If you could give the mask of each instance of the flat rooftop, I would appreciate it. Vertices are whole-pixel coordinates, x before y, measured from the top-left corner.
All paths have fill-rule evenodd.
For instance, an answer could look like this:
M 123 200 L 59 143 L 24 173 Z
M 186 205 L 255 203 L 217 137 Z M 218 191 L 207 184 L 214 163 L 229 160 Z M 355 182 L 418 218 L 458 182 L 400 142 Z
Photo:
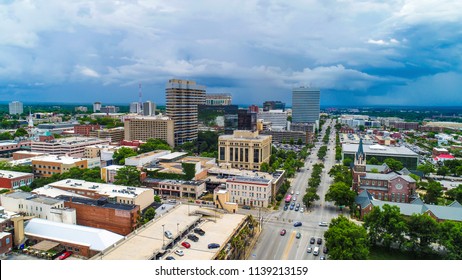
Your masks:
M 376 144 L 374 145 L 363 145 L 363 149 L 366 155 L 370 154 L 402 156 L 410 156 L 417 157 L 418 154 L 409 149 L 404 146 L 385 146 Z M 355 154 L 358 150 L 359 144 L 342 144 L 342 151 L 346 154 Z
M 174 153 L 167 154 L 163 156 L 159 157 L 159 160 L 174 160 L 176 159 L 184 156 L 188 154 L 185 152 L 172 152 Z
M 191 213 L 203 211 L 205 213 L 210 212 L 212 215 L 206 220 L 200 223 L 199 227 L 207 233 L 203 236 L 197 235 L 199 238 L 199 242 L 193 242 L 183 237 L 177 244 L 187 240 L 191 245 L 191 249 L 180 248 L 186 253 L 182 258 L 175 255 L 175 259 L 188 260 L 211 260 L 219 250 L 225 246 L 228 239 L 245 219 L 246 215 L 234 214 L 224 214 L 214 217 L 213 211 L 194 205 L 185 205 L 183 204 L 176 207 L 142 228 L 129 235 L 125 241 L 115 247 L 105 251 L 103 255 L 98 255 L 93 259 L 114 260 L 150 260 L 156 252 L 162 251 L 163 242 L 172 241 L 163 236 L 163 226 L 166 231 L 169 230 L 176 239 L 177 235 L 177 226 L 179 235 L 204 218 L 200 214 L 188 215 L 188 212 Z M 221 245 L 220 248 L 208 250 L 208 243 L 217 243 Z M 171 251 L 173 252 L 180 245 L 175 245 Z
M 127 204 L 118 203 L 114 203 L 108 202 L 104 200 L 100 200 L 87 198 L 75 197 L 63 195 L 57 197 L 57 199 L 64 200 L 62 201 L 68 202 L 72 200 L 73 203 L 83 204 L 87 205 L 100 207 L 121 210 L 127 210 L 129 211 L 134 209 L 138 206 L 137 205 Z
M 33 201 L 37 203 L 45 204 L 50 205 L 54 205 L 63 201 L 58 199 L 43 196 L 39 196 L 35 194 L 28 192 L 16 191 L 16 192 L 8 194 L 5 195 L 5 197 L 17 199 L 24 199 Z
M 31 173 L 19 172 L 14 171 L 0 170 L 0 178 L 6 178 L 13 179 L 25 176 L 29 176 L 34 174 Z
M 107 170 L 114 170 L 116 171 L 124 167 L 127 167 L 123 165 L 108 165 L 110 166 L 102 167 L 103 170 L 103 168 Z
M 135 159 L 139 159 L 151 157 L 156 157 L 160 158 L 166 153 L 170 153 L 170 151 L 166 150 L 158 150 L 150 152 L 149 152 L 137 155 L 138 156 L 133 156 L 126 159 L 132 160 Z
M 67 164 L 72 164 L 76 162 L 84 160 L 81 158 L 77 158 L 66 156 L 51 155 L 47 155 L 45 156 L 41 156 L 33 158 L 32 157 L 32 161 L 41 161 L 58 163 Z
M 83 180 L 69 179 L 65 179 L 60 181 L 48 184 L 53 187 L 60 187 L 73 189 L 80 190 L 86 190 L 95 191 L 102 195 L 113 197 L 117 196 L 122 197 L 133 198 L 150 189 L 144 188 L 123 186 L 119 185 L 108 184 L 89 182 Z

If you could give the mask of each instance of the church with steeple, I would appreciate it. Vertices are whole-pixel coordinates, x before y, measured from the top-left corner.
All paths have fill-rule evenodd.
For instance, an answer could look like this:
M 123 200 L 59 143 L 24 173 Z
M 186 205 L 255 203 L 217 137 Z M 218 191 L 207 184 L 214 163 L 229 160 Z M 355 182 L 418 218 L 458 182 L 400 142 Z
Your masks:
M 366 190 L 374 199 L 388 201 L 408 203 L 415 198 L 416 182 L 413 178 L 409 176 L 410 173 L 406 168 L 398 172 L 392 171 L 386 164 L 380 165 L 366 165 L 366 155 L 364 151 L 362 137 L 361 139 L 354 160 L 354 164 L 352 168 L 352 187 L 358 194 Z M 374 168 L 376 172 L 371 172 Z

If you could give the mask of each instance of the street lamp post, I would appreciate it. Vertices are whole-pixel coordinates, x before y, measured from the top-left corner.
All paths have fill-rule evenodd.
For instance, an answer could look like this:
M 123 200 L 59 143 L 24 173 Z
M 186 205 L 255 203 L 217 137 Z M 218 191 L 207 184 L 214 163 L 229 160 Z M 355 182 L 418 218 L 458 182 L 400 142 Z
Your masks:
M 165 224 L 162 225 L 163 231 L 162 235 L 163 245 L 163 249 L 165 246 L 165 239 L 164 241 L 165 235 Z
M 177 223 L 177 239 L 179 236 L 179 223 Z

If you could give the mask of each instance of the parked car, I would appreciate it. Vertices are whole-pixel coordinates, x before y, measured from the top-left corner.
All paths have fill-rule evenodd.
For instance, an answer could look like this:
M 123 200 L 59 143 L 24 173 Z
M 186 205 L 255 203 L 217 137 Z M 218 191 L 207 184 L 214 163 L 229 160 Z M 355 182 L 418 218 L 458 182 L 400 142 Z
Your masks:
M 321 245 L 322 243 L 322 238 L 318 238 L 317 240 L 317 244 Z
M 212 243 L 208 244 L 208 249 L 213 249 L 218 248 L 221 246 L 219 244 L 215 243 Z
M 302 206 L 299 211 L 301 212 L 299 213 L 303 213 L 304 212 L 304 208 Z
M 165 237 L 167 237 L 169 239 L 173 239 L 173 235 L 170 231 L 166 230 L 164 233 Z
M 328 225 L 328 223 L 326 222 L 321 222 L 320 221 L 319 226 L 327 227 Z
M 288 210 L 288 206 L 286 204 L 283 209 L 284 209 L 284 211 Z
M 189 249 L 191 247 L 190 243 L 189 243 L 185 241 L 186 242 L 182 242 L 181 245 L 185 248 Z
M 307 249 L 307 253 L 312 253 L 312 247 L 308 247 Z
M 199 239 L 196 235 L 192 234 L 190 234 L 186 237 L 189 239 L 195 242 L 197 242 Z
M 178 250 L 180 249 L 176 250 L 175 251 L 174 253 L 179 256 L 184 256 L 184 254 L 183 250 Z
M 291 204 L 290 206 L 290 210 L 294 210 L 294 205 Z
M 296 237 L 298 239 L 302 238 L 301 237 L 301 233 L 299 232 L 297 232 Z
M 283 228 L 280 232 L 280 235 L 283 236 L 286 234 L 286 230 L 284 229 Z
M 205 234 L 205 230 L 204 232 L 201 228 L 196 228 L 192 231 L 195 231 L 193 232 L 202 236 L 206 235 Z
M 166 260 L 174 260 L 176 259 L 172 256 L 168 256 L 167 258 L 166 256 Z
M 72 255 L 72 252 L 66 251 L 62 253 L 57 259 L 59 260 L 63 260 L 67 258 Z
M 313 236 L 310 240 L 310 244 L 314 244 L 316 240 L 315 239 Z
M 327 246 L 324 246 L 323 251 L 324 254 L 327 254 L 328 253 L 328 249 Z
M 298 221 L 294 223 L 294 227 L 298 227 L 302 226 L 302 222 Z
M 248 205 L 245 205 L 241 207 L 244 209 L 249 210 L 252 208 Z

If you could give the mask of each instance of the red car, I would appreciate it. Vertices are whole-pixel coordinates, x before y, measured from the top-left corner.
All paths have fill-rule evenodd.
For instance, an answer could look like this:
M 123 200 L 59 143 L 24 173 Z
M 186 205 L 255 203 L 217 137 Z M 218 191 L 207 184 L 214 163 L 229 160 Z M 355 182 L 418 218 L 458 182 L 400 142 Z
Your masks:
M 182 242 L 181 245 L 186 248 L 189 249 L 191 247 L 190 243 L 186 242 Z
M 280 233 L 281 236 L 284 236 L 286 234 L 286 230 L 284 229 L 282 229 Z
M 63 260 L 67 258 L 72 255 L 72 253 L 68 251 L 66 251 L 60 255 L 57 259 L 59 260 Z

